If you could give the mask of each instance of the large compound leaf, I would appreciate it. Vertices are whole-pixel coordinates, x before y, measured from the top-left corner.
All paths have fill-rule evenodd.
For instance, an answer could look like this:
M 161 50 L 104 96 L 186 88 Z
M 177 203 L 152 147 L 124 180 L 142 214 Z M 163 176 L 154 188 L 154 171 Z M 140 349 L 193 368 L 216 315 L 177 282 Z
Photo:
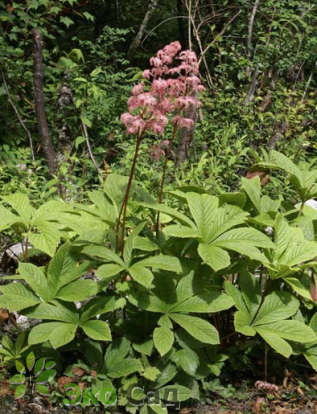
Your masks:
M 45 342 L 50 341 L 51 345 L 56 349 L 70 342 L 74 339 L 77 325 L 72 324 L 68 323 L 56 322 L 49 322 L 47 323 L 42 323 L 34 327 L 30 332 L 28 339 L 29 344 L 32 345 Z
M 98 291 L 98 286 L 96 282 L 92 280 L 81 279 L 73 282 L 63 287 L 56 293 L 56 297 L 65 301 L 70 302 L 83 301 L 88 299 L 91 297 L 96 295 Z
M 73 311 L 68 308 L 61 303 L 56 301 L 54 304 L 42 303 L 37 306 L 36 307 L 24 312 L 28 317 L 42 320 L 53 320 L 75 324 L 77 324 L 79 320 L 78 313 L 73 310 Z
M 230 257 L 228 253 L 224 250 L 217 246 L 211 245 L 204 243 L 200 243 L 198 247 L 198 252 L 204 263 L 208 264 L 214 271 L 217 271 L 227 267 L 230 265 Z
M 217 198 L 213 196 L 207 194 L 187 193 L 186 197 L 191 214 L 195 222 L 200 235 L 201 239 L 208 242 L 210 238 L 212 229 L 212 225 L 215 211 L 218 207 L 219 202 Z
M 169 352 L 173 345 L 174 341 L 174 335 L 171 329 L 170 329 L 166 327 L 156 327 L 153 333 L 153 339 L 155 347 L 158 351 L 161 356 L 163 356 Z
M 16 215 L 12 213 L 11 213 L 9 209 L 1 205 L 0 206 L 0 231 L 2 231 L 6 229 L 15 223 L 19 222 L 19 219 L 21 222 L 21 219 Z
M 25 280 L 35 293 L 46 301 L 49 297 L 48 285 L 47 281 L 46 276 L 42 270 L 38 267 L 30 263 L 25 263 L 21 262 L 19 263 L 18 272 L 19 274 L 17 278 Z
M 95 340 L 102 341 L 111 341 L 112 337 L 111 336 L 111 332 L 108 323 L 104 321 L 98 320 L 89 320 L 84 322 L 80 325 L 86 335 Z
M 201 342 L 214 345 L 219 343 L 219 336 L 217 331 L 215 327 L 205 320 L 197 317 L 187 315 L 179 314 L 170 314 L 171 319 L 179 325 L 189 333 L 193 337 Z
M 30 201 L 26 194 L 20 193 L 15 193 L 6 196 L 2 196 L 2 199 L 14 209 L 23 220 L 23 221 L 27 223 L 31 220 L 33 213 L 34 215 L 35 210 L 31 205 Z
M 31 290 L 26 287 L 21 283 L 14 283 L 14 282 L 7 285 L 0 286 L 0 291 L 4 294 L 0 296 L 0 308 L 7 308 L 10 312 L 23 310 L 23 309 L 39 304 L 40 300 Z

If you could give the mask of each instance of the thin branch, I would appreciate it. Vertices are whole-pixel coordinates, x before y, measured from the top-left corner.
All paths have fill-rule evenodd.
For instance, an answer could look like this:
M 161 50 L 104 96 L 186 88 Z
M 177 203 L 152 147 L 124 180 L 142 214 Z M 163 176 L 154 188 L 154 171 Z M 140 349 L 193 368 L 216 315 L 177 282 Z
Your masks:
M 248 29 L 248 38 L 247 43 L 248 53 L 249 57 L 251 57 L 252 47 L 252 39 L 253 31 L 255 16 L 259 7 L 260 1 L 261 0 L 256 0 L 253 7 L 249 22 Z
M 7 96 L 8 101 L 13 109 L 20 124 L 25 131 L 29 140 L 29 142 L 31 153 L 32 161 L 35 161 L 33 142 L 31 134 L 20 115 L 17 108 L 14 103 L 10 95 L 7 82 L 3 71 L 2 68 L 0 69 L 1 73 L 3 82 Z
M 198 3 L 196 2 L 193 16 L 191 9 L 188 8 L 192 6 L 186 2 L 186 6 L 188 10 L 189 26 L 189 27 L 192 26 L 193 28 L 194 34 L 198 44 L 200 51 L 201 55 L 203 55 L 203 60 L 206 72 L 207 82 L 208 80 L 209 87 L 212 87 L 213 85 L 212 79 L 207 62 L 204 55 L 203 54 L 203 48 L 201 40 L 195 22 L 195 16 L 198 9 Z M 190 32 L 191 34 L 191 29 Z
M 188 19 L 188 16 L 174 16 L 165 19 L 157 25 L 145 36 L 140 45 L 141 46 L 142 46 L 146 39 L 158 28 L 162 25 L 171 20 L 178 19 Z
M 240 15 L 241 11 L 240 9 L 228 22 L 223 28 L 220 33 L 216 35 L 214 39 L 205 49 L 201 55 L 198 62 L 200 64 L 204 56 L 207 52 L 213 45 L 218 39 L 220 37 L 224 34 L 230 24 Z
M 86 142 L 86 143 L 90 158 L 98 173 L 100 174 L 101 172 L 94 156 L 91 147 L 89 137 L 86 125 L 85 124 L 81 117 L 81 123 L 82 129 Z
M 191 30 L 192 20 L 193 22 L 192 13 L 192 0 L 188 0 L 187 2 L 186 0 L 186 5 L 188 12 L 188 19 L 189 17 L 188 24 L 188 45 L 190 50 L 192 50 L 192 41 Z
M 129 59 L 133 58 L 135 52 L 140 45 L 145 32 L 150 19 L 152 15 L 158 6 L 159 0 L 150 0 L 149 3 L 148 8 L 145 14 L 142 22 L 140 26 L 137 34 L 133 40 L 129 48 L 128 53 L 128 57 Z

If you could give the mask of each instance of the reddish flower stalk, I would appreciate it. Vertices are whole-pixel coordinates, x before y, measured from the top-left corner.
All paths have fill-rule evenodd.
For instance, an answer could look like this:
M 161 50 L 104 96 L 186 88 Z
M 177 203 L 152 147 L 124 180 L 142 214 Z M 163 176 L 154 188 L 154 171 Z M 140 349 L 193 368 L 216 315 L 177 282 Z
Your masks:
M 161 203 L 163 199 L 163 192 L 165 181 L 167 168 L 168 158 L 169 153 L 170 155 L 171 146 L 175 138 L 178 128 L 176 122 L 174 125 L 172 136 L 170 141 L 169 142 L 169 146 L 164 155 L 165 155 L 164 163 L 162 173 L 158 198 L 158 203 Z M 156 236 L 158 239 L 160 224 L 160 213 L 159 211 L 157 212 L 156 227 L 155 225 Z
M 150 59 L 151 68 L 143 72 L 143 81 L 133 87 L 132 94 L 128 101 L 128 112 L 121 115 L 121 120 L 126 127 L 128 134 L 137 134 L 136 147 L 128 184 L 117 222 L 117 232 L 116 247 L 118 251 L 118 236 L 121 218 L 123 213 L 121 240 L 121 253 L 124 253 L 124 238 L 127 206 L 140 145 L 145 132 L 162 136 L 170 118 L 174 125 L 173 140 L 178 128 L 192 128 L 194 123 L 192 119 L 184 117 L 184 110 L 193 105 L 197 106 L 201 103 L 195 96 L 204 89 L 199 78 L 199 68 L 196 54 L 189 50 L 181 51 L 181 44 L 177 41 L 166 46 Z M 160 191 L 159 200 L 162 201 L 163 188 L 166 172 L 166 165 L 163 170 L 163 174 Z M 155 150 L 164 153 L 157 145 Z M 176 60 L 180 61 L 178 65 L 174 65 Z
M 129 178 L 126 190 L 125 195 L 119 214 L 117 221 L 116 234 L 116 250 L 118 250 L 119 229 L 122 213 L 123 215 L 123 223 L 121 231 L 121 253 L 123 258 L 124 250 L 124 239 L 126 219 L 127 209 L 131 187 L 134 176 L 135 168 L 140 146 L 142 139 L 142 134 L 139 134 L 136 143 L 134 156 L 132 164 Z

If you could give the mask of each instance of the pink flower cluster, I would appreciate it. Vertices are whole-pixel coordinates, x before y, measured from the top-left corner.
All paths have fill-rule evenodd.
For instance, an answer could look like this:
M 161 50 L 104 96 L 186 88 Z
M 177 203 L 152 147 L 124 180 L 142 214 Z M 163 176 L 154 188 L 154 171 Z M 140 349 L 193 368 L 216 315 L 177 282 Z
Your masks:
M 135 134 L 142 135 L 146 130 L 158 135 L 162 135 L 168 122 L 170 115 L 174 126 L 182 128 L 192 128 L 194 121 L 185 117 L 185 110 L 192 106 L 199 106 L 201 102 L 197 99 L 198 93 L 204 89 L 199 78 L 199 70 L 197 58 L 195 53 L 189 50 L 181 51 L 181 46 L 179 42 L 175 41 L 158 51 L 157 55 L 150 59 L 151 69 L 148 69 L 143 72 L 144 81 L 138 84 L 133 87 L 132 95 L 128 101 L 128 112 L 121 115 L 121 121 L 126 126 L 128 134 Z M 179 64 L 175 65 L 175 60 L 179 61 Z

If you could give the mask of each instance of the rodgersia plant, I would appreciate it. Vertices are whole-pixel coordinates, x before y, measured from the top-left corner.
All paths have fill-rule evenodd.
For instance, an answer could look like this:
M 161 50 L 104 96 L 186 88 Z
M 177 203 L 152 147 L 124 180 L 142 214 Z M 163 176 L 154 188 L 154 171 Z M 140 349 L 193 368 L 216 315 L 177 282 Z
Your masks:
M 169 122 L 173 123 L 173 132 L 169 140 L 164 139 L 164 145 L 168 150 L 162 152 L 162 146 L 156 145 L 152 148 L 152 152 L 157 157 L 168 151 L 174 139 L 179 128 L 191 129 L 194 124 L 193 119 L 186 117 L 186 109 L 201 105 L 197 95 L 204 89 L 199 78 L 199 66 L 195 52 L 189 50 L 181 51 L 181 46 L 179 42 L 175 41 L 158 51 L 156 56 L 150 59 L 151 68 L 143 72 L 143 81 L 133 87 L 132 94 L 128 101 L 128 112 L 121 115 L 121 120 L 126 127 L 128 134 L 136 134 L 136 141 L 135 152 L 125 196 L 117 222 L 117 249 L 119 228 L 122 214 L 123 214 L 121 233 L 121 251 L 124 252 L 124 240 L 126 213 L 130 190 L 141 141 L 146 133 L 162 136 Z M 162 199 L 163 188 L 167 161 L 166 157 L 163 171 L 160 189 L 159 203 Z M 156 225 L 159 226 L 159 217 Z

